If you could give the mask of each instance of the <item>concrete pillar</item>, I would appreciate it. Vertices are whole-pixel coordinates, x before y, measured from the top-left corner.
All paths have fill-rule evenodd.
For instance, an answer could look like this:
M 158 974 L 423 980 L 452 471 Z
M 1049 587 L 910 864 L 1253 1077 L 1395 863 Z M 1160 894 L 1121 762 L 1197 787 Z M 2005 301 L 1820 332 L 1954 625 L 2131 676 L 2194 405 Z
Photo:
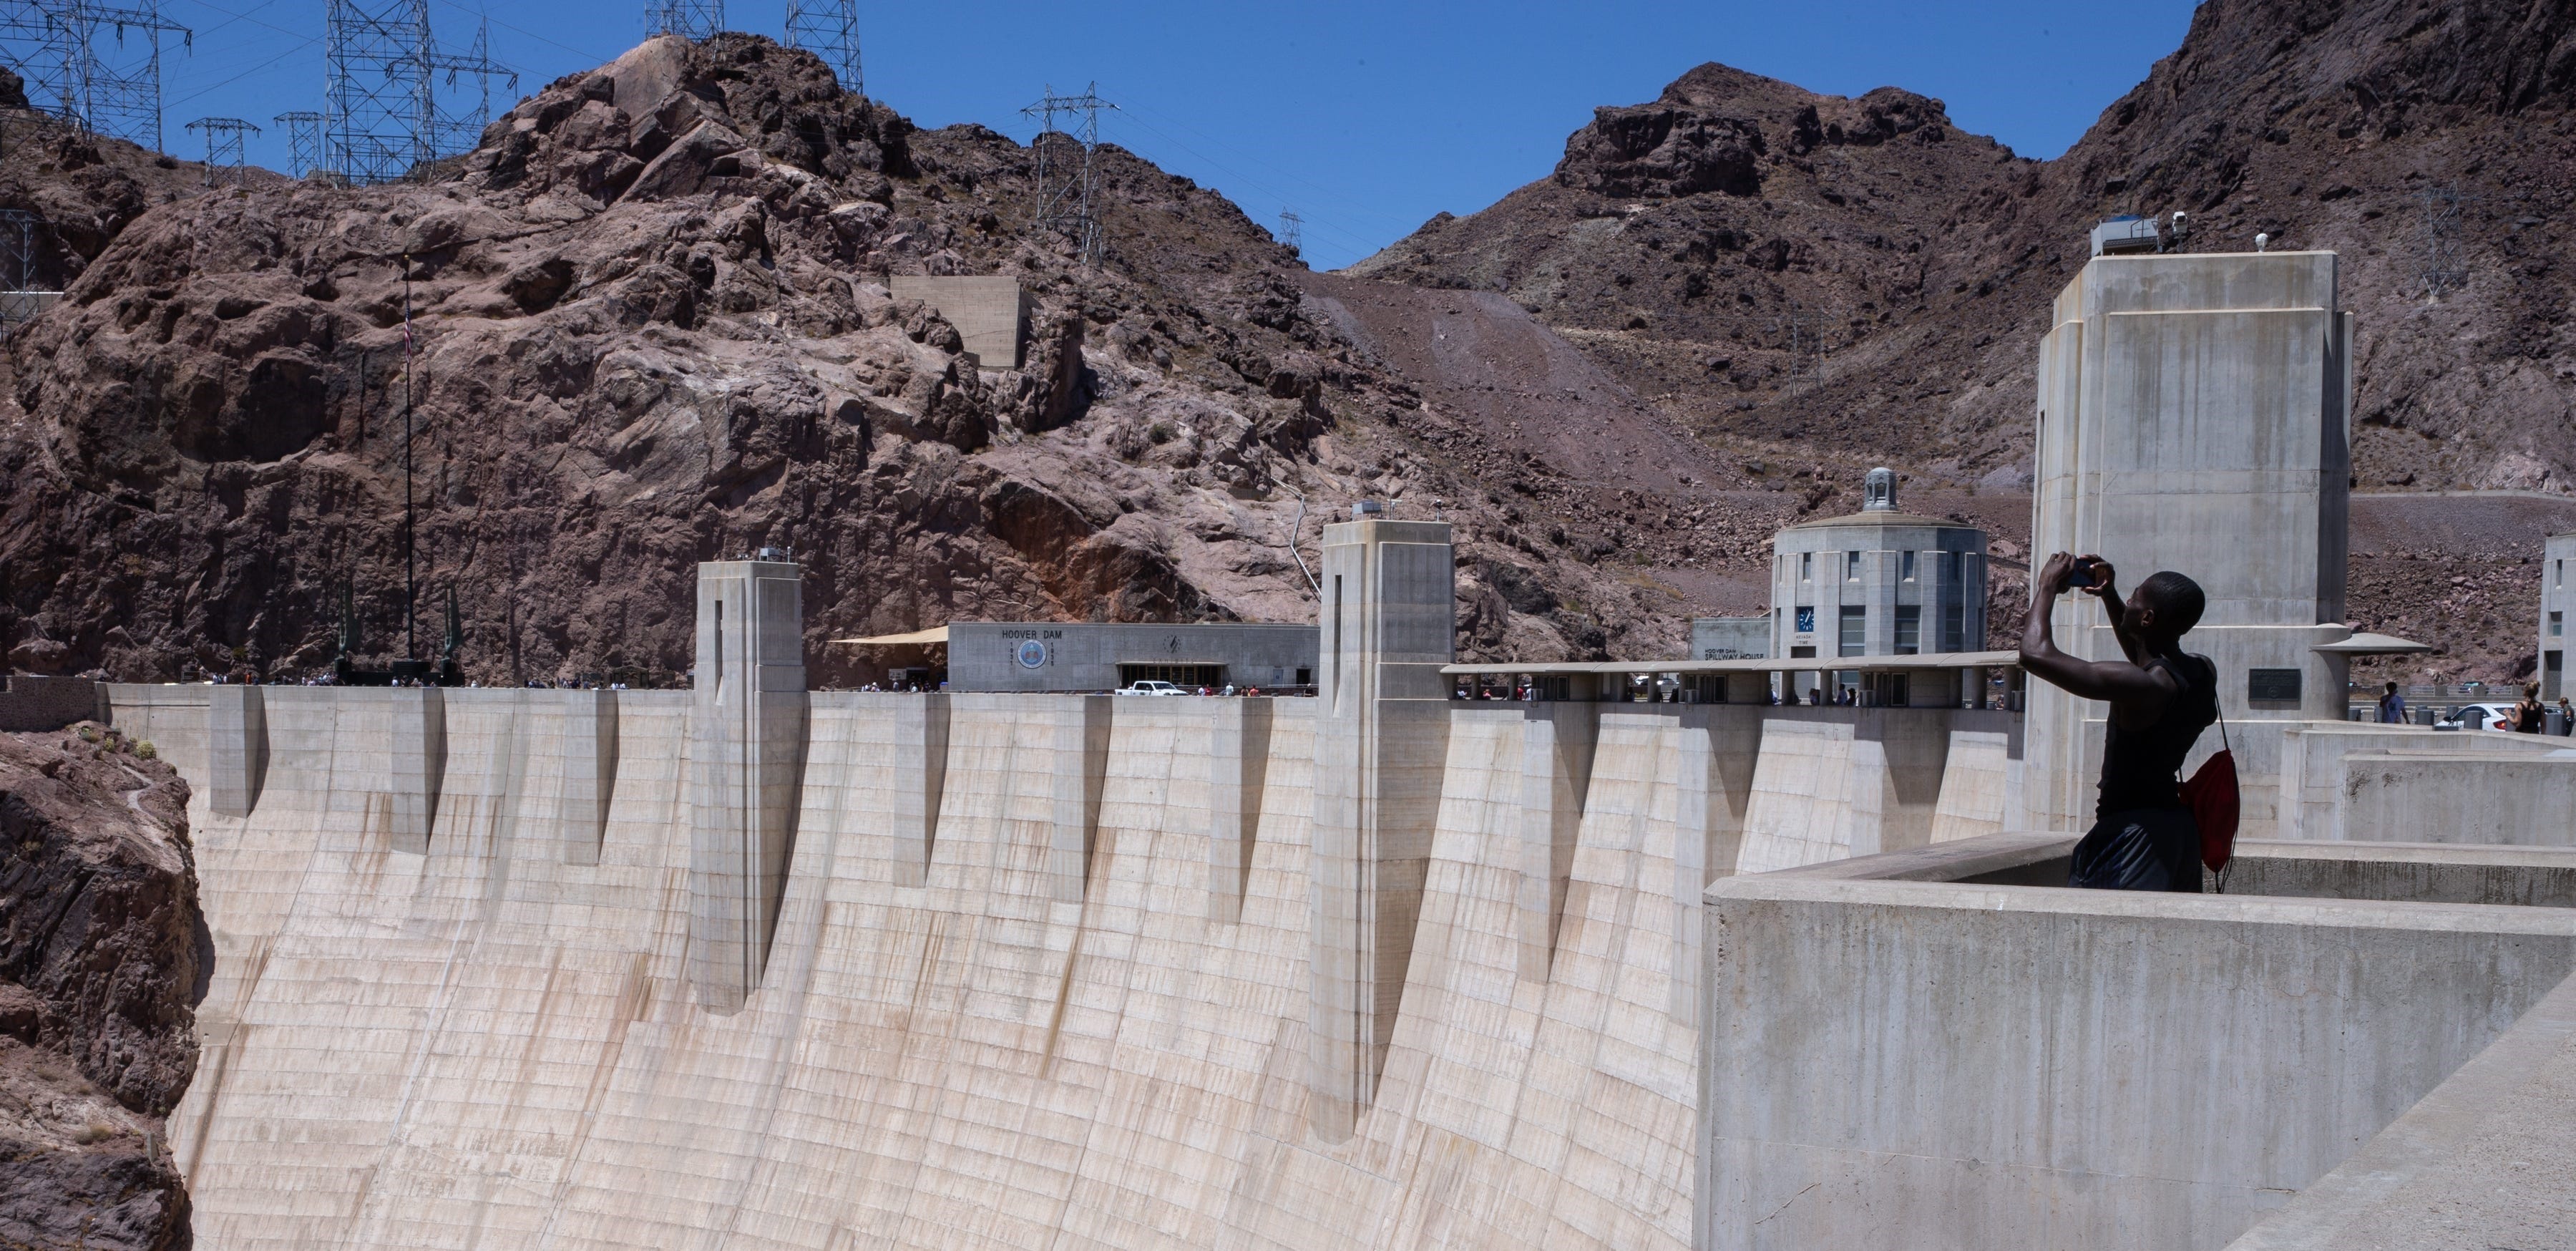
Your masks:
M 732 560 L 699 565 L 697 646 L 692 711 L 691 975 L 698 1003 L 721 1014 L 737 1011 L 761 982 L 792 853 L 807 730 L 807 701 L 801 651 L 801 571 L 794 563 Z
M 934 857 L 945 780 L 950 718 L 950 697 L 943 693 L 862 696 L 870 710 L 890 722 L 886 739 L 878 745 L 893 785 L 892 818 L 895 837 L 894 881 L 899 887 L 927 886 L 928 869 Z
M 2033 562 L 2056 550 L 2098 553 L 2115 563 L 2127 587 L 2164 568 L 2191 575 L 2208 595 L 2206 612 L 2183 646 L 2215 661 L 2247 804 L 2241 837 L 2269 838 L 2270 813 L 2256 806 L 2275 789 L 2282 722 L 2342 717 L 2342 666 L 2314 646 L 2344 638 L 2351 317 L 2339 311 L 2338 259 L 2330 252 L 2098 256 L 2062 291 L 2040 350 Z M 2090 824 L 2104 708 L 2039 683 L 2029 693 L 2027 799 L 2041 828 L 2073 831 Z M 2059 601 L 2055 637 L 2070 654 L 2095 660 L 2120 654 L 2101 607 L 2081 594 Z M 2255 669 L 2289 670 L 2302 680 L 2299 700 L 2250 704 L 2248 687 Z
M 1107 768 L 1114 698 L 1103 694 L 1049 698 L 1054 744 L 1051 783 L 1052 816 L 1049 867 L 1055 900 L 1078 903 L 1084 899 L 1098 827 L 1098 817 Z
M 210 765 L 209 798 L 212 810 L 221 816 L 250 817 L 264 786 L 269 752 L 261 687 L 246 685 L 221 685 L 208 688 L 207 728 Z
M 1209 730 L 1207 758 L 1210 775 L 1208 866 L 1208 915 L 1211 920 L 1230 925 L 1240 920 L 1244 892 L 1256 845 L 1258 823 L 1262 807 L 1274 701 L 1266 698 L 1201 701 L 1213 723 Z
M 1536 983 L 1547 981 L 1597 746 L 1599 703 L 1571 702 L 1527 704 L 1523 711 L 1520 808 L 1520 877 L 1515 902 L 1519 977 Z
M 447 755 L 444 692 L 437 687 L 393 689 L 387 693 L 391 701 L 391 782 L 389 834 L 392 850 L 425 855 L 428 851 L 444 783 Z
M 1375 1097 L 1408 968 L 1445 765 L 1450 708 L 1440 667 L 1454 660 L 1451 527 L 1444 523 L 1361 521 L 1326 526 L 1322 554 L 1321 660 L 1311 887 L 1310 1121 L 1325 1141 L 1346 1140 Z
M 561 820 L 565 839 L 563 863 L 579 865 L 599 864 L 618 766 L 619 709 L 615 690 L 599 689 L 565 693 L 564 756 L 561 778 Z

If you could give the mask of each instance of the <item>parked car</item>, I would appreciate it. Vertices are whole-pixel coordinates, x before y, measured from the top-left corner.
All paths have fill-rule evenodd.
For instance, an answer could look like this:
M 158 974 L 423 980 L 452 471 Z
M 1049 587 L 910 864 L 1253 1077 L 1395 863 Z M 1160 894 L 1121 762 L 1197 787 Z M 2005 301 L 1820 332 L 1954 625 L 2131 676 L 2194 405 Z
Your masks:
M 2513 706 L 2509 704 L 2479 703 L 2460 706 L 2445 719 L 2437 720 L 2437 728 L 2453 728 L 2471 730 L 2511 729 L 2514 723 Z
M 1156 680 L 1139 680 L 1120 690 L 1121 695 L 1155 696 L 1183 696 L 1190 693 L 1169 682 Z

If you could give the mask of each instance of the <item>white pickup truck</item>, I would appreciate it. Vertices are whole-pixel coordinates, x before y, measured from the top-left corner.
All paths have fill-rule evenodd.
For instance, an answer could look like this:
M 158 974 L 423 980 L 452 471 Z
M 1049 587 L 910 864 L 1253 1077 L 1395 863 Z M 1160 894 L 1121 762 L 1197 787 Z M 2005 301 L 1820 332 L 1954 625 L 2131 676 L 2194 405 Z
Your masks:
M 1117 692 L 1122 695 L 1155 696 L 1182 696 L 1190 693 L 1168 682 L 1156 680 L 1139 680 Z

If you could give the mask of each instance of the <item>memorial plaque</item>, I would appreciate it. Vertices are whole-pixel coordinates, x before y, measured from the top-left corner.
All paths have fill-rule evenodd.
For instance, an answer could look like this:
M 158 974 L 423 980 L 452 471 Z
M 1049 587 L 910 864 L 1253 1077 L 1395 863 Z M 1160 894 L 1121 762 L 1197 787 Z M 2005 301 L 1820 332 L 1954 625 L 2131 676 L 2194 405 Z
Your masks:
M 2301 698 L 2301 670 L 2294 668 L 2254 668 L 2248 670 L 2248 700 L 2255 703 L 2272 702 L 2298 702 Z

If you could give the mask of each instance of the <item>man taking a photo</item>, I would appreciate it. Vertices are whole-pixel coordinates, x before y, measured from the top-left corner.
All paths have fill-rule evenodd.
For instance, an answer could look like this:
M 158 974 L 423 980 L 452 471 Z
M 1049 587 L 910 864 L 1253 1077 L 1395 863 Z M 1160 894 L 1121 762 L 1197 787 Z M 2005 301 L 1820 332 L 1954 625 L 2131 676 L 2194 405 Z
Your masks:
M 2073 852 L 2070 886 L 2198 893 L 2201 889 L 2199 830 L 2179 791 L 2179 770 L 2198 737 L 2217 717 L 2215 668 L 2206 658 L 2183 653 L 2180 639 L 2197 622 L 2206 604 L 2203 592 L 2190 578 L 2168 570 L 2151 575 L 2123 602 L 2110 564 L 2095 556 L 2076 557 L 2062 552 L 2052 555 L 2034 577 L 2034 597 L 2019 652 L 2024 671 L 2081 698 L 2110 704 L 2095 823 Z M 2084 589 L 2104 603 L 2125 660 L 2087 661 L 2067 655 L 2054 645 L 2051 620 L 2057 597 L 2070 589 Z

